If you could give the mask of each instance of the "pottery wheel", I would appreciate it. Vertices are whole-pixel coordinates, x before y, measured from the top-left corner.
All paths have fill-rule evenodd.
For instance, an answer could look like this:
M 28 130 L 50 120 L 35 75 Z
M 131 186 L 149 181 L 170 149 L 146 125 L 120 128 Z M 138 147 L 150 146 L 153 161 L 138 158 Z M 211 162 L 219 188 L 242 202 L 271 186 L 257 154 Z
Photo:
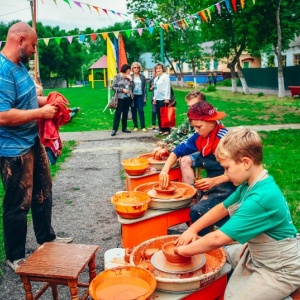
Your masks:
M 160 199 L 166 199 L 166 200 L 179 198 L 183 195 L 183 191 L 180 189 L 176 189 L 173 194 L 166 194 L 158 192 L 157 191 L 154 197 L 151 198 Z
M 206 258 L 204 254 L 200 254 L 193 256 L 189 262 L 178 264 L 171 263 L 167 261 L 161 249 L 160 251 L 156 252 L 151 258 L 151 262 L 152 264 L 157 270 L 168 273 L 173 273 L 182 274 L 190 272 L 195 271 L 203 267 L 206 262 Z

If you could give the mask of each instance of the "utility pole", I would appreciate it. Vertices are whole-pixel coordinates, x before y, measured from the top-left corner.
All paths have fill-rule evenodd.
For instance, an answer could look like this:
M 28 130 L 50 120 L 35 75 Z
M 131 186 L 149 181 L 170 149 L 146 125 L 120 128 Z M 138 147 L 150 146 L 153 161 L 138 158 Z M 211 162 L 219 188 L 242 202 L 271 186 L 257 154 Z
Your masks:
M 36 84 L 41 84 L 41 82 L 39 74 L 39 69 L 38 52 L 38 44 L 36 47 L 36 51 L 34 55 L 34 80 Z M 36 0 L 27 0 L 30 1 L 31 10 L 32 20 L 32 26 L 36 33 Z
M 162 27 L 160 27 L 160 60 L 164 65 L 164 31 Z

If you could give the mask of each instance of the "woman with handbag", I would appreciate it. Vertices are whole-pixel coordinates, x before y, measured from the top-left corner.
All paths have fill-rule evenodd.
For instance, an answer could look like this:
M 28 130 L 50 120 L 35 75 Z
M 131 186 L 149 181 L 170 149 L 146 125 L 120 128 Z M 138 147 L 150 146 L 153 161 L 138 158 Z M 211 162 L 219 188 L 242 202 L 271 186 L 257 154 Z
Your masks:
M 141 63 L 137 62 L 133 62 L 131 66 L 132 75 L 131 73 L 131 75 L 134 82 L 133 99 L 133 105 L 131 108 L 132 115 L 132 119 L 134 124 L 134 131 L 138 131 L 138 127 L 137 114 L 138 112 L 141 128 L 143 132 L 146 132 L 145 124 L 144 107 L 146 103 L 147 92 L 146 91 L 146 80 L 145 76 L 141 73 L 142 69 Z
M 134 87 L 134 83 L 132 77 L 130 76 L 130 72 L 131 68 L 128 64 L 124 64 L 121 68 L 120 73 L 116 75 L 113 81 L 112 88 L 117 94 L 118 102 L 114 118 L 113 124 L 113 128 L 111 136 L 115 136 L 118 130 L 119 125 L 122 114 L 122 132 L 127 133 L 132 133 L 127 128 L 127 120 L 129 108 L 131 105 L 133 96 L 132 92 Z
M 161 118 L 161 114 L 160 109 L 165 106 L 169 106 L 170 101 L 171 97 L 171 90 L 170 77 L 165 73 L 165 66 L 160 62 L 159 61 L 154 67 L 156 75 L 154 82 L 154 91 L 153 102 L 156 106 L 157 113 L 159 126 L 159 130 L 155 131 L 163 135 L 167 135 L 171 132 L 169 127 L 162 127 Z

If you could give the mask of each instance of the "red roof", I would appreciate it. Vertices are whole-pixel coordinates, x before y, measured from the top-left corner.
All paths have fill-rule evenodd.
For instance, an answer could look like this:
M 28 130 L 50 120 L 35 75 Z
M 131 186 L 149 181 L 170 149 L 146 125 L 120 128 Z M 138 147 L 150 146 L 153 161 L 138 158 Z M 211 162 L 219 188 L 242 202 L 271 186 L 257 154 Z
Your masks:
M 101 58 L 90 67 L 88 68 L 91 69 L 103 69 L 107 68 L 107 56 L 105 55 L 104 54 Z

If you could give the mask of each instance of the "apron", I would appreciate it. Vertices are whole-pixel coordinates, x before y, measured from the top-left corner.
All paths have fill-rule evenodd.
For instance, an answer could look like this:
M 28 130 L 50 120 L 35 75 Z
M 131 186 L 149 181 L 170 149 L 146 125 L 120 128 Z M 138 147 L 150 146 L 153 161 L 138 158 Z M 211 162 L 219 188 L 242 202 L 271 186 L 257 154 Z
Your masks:
M 225 250 L 228 256 L 229 260 L 234 262 L 239 261 L 227 285 L 225 293 L 225 300 L 273 300 L 292 299 L 288 296 L 300 286 L 300 235 L 295 238 L 288 238 L 283 240 L 277 241 L 266 234 L 262 233 L 244 245 L 235 245 L 226 247 Z M 237 253 L 239 253 L 240 259 L 238 257 Z M 237 251 L 242 249 L 242 252 Z

